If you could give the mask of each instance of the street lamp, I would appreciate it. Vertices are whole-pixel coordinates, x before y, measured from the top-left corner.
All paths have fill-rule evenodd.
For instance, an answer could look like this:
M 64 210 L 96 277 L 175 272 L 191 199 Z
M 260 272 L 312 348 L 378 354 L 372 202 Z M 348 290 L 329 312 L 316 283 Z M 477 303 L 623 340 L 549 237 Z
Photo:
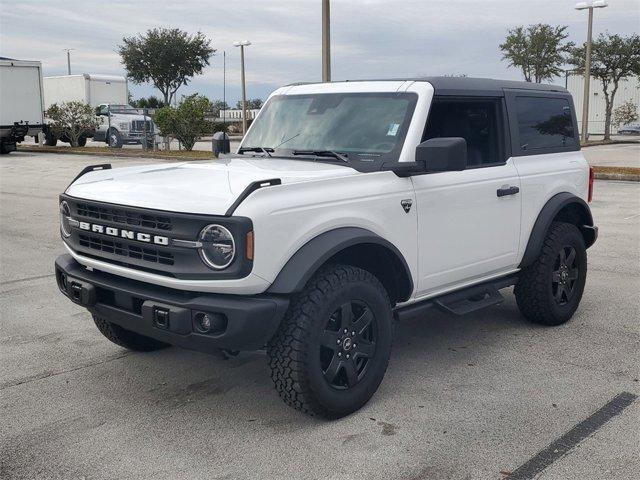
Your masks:
M 242 93 L 242 117 L 243 137 L 246 133 L 247 129 L 247 121 L 246 88 L 245 73 L 244 56 L 244 47 L 251 45 L 251 41 L 246 40 L 238 42 L 234 42 L 234 46 L 240 47 L 241 55 L 241 71 Z
M 67 52 L 67 55 L 68 73 L 68 75 L 71 75 L 70 56 L 70 51 L 75 50 L 74 48 L 67 48 L 69 49 L 64 49 L 62 50 Z
M 323 0 L 322 3 L 322 82 L 331 82 L 331 74 L 330 31 L 330 0 Z
M 588 29 L 586 47 L 586 53 L 584 75 L 584 82 L 582 124 L 582 139 L 583 143 L 587 143 L 588 133 L 589 97 L 590 83 L 591 58 L 592 36 L 593 13 L 594 8 L 603 8 L 607 6 L 607 2 L 604 0 L 593 0 L 589 1 L 576 3 L 575 10 L 583 10 L 588 9 Z

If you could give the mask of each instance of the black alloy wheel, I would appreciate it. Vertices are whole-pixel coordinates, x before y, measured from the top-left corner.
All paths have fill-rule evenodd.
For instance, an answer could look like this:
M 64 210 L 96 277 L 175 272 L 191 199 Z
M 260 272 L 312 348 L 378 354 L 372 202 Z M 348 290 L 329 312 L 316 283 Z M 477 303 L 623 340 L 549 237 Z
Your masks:
M 577 281 L 579 277 L 579 269 L 576 263 L 576 251 L 574 247 L 570 246 L 563 246 L 558 253 L 555 262 L 554 269 L 552 273 L 552 288 L 554 299 L 558 305 L 564 305 L 570 302 L 574 293 Z
M 376 351 L 376 319 L 372 311 L 364 302 L 353 300 L 342 305 L 331 314 L 321 335 L 320 342 L 320 359 L 322 371 L 326 381 L 334 388 L 341 390 L 351 388 L 358 384 L 367 373 L 368 366 Z

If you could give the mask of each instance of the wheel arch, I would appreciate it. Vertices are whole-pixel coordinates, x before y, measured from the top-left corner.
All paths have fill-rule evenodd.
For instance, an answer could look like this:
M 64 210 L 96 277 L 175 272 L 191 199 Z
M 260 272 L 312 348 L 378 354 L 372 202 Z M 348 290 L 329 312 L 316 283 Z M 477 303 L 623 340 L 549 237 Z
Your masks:
M 581 198 L 568 192 L 563 192 L 557 194 L 549 199 L 540 212 L 533 226 L 522 260 L 520 264 L 520 269 L 533 263 L 540 253 L 545 236 L 553 221 L 561 221 L 575 225 L 581 232 L 587 248 L 593 245 L 597 237 L 597 227 L 594 226 L 593 218 L 588 204 Z
M 402 254 L 393 244 L 382 237 L 366 229 L 355 227 L 343 227 L 320 234 L 301 247 L 287 262 L 281 270 L 267 292 L 275 294 L 290 294 L 302 291 L 309 280 L 318 269 L 327 263 L 343 263 L 362 268 L 369 271 L 379 279 L 387 291 L 392 303 L 404 301 L 408 299 L 413 291 L 413 279 L 408 265 Z

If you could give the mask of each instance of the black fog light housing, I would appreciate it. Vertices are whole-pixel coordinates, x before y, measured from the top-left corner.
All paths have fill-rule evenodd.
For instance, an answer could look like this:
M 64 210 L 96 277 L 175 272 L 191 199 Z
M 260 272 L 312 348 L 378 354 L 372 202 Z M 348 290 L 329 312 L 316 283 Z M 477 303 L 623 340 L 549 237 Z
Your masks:
M 193 318 L 196 332 L 201 333 L 217 335 L 222 333 L 226 330 L 228 321 L 225 314 L 204 312 L 196 312 Z

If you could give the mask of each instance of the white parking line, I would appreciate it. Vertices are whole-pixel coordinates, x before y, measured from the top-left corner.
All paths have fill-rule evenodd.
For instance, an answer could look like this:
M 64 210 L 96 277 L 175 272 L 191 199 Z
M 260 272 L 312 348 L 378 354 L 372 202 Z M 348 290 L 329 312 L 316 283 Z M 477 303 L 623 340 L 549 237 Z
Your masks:
M 626 217 L 623 219 L 627 220 L 640 216 L 640 213 L 639 213 L 632 215 L 628 217 Z

